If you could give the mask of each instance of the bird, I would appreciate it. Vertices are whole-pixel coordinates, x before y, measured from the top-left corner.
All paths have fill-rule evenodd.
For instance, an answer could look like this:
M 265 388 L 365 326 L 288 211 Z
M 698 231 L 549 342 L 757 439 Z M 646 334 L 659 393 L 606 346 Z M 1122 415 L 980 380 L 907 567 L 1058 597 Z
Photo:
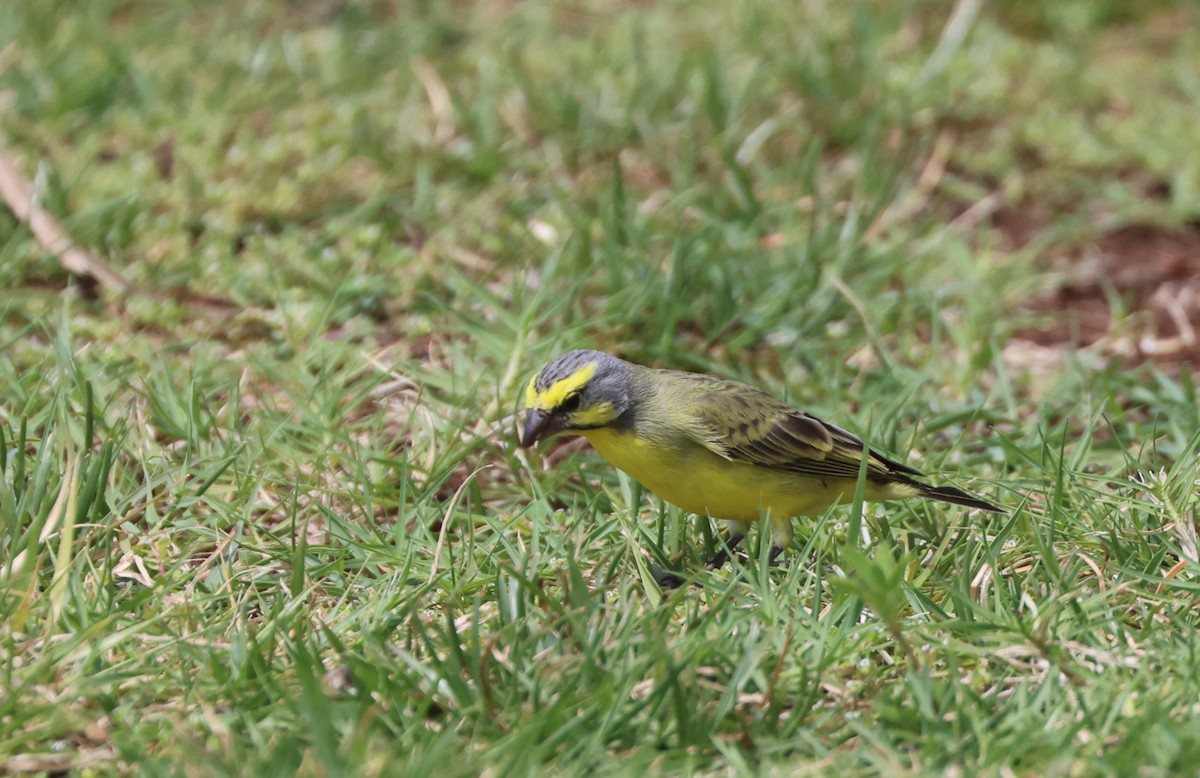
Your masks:
M 956 487 L 928 485 L 920 471 L 870 449 L 854 434 L 795 408 L 754 386 L 706 374 L 645 367 L 597 350 L 571 350 L 552 359 L 529 380 L 524 395 L 525 417 L 519 444 L 526 448 L 557 434 L 582 435 L 603 458 L 662 499 L 690 513 L 725 521 L 727 529 L 722 545 L 707 561 L 707 568 L 721 568 L 755 521 L 767 516 L 771 534 L 770 562 L 774 563 L 793 540 L 793 517 L 824 513 L 832 505 L 852 501 L 865 457 L 865 500 L 887 500 L 919 497 L 991 512 L 1002 512 L 998 506 Z

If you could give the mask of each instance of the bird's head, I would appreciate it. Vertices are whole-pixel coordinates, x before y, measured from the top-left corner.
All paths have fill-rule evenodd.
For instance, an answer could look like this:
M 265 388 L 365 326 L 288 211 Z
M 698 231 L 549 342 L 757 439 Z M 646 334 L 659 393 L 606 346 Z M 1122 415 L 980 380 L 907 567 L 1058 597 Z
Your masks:
M 525 393 L 526 419 L 521 445 L 527 447 L 558 432 L 584 431 L 611 426 L 631 407 L 630 364 L 608 354 L 596 351 L 577 350 L 562 354 L 548 363 L 530 380 Z

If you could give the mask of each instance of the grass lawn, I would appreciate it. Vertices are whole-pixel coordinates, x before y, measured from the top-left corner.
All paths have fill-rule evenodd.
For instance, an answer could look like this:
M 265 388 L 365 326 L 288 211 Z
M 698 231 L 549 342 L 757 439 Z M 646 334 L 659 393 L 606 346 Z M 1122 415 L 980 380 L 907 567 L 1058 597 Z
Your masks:
M 1192 372 L 1200 361 L 1200 10 L 1191 2 L 1092 0 L 609 2 L 4 0 L 0 5 L 0 153 L 77 246 L 118 275 L 67 271 L 57 243 L 0 206 L 0 773 L 274 775 L 1184 775 L 1200 770 L 1200 407 Z M 580 444 L 562 440 L 525 453 L 514 446 L 521 388 L 547 358 L 572 347 L 600 348 L 645 364 L 711 372 L 753 383 L 861 436 L 891 455 L 1005 506 L 994 516 L 936 503 L 874 504 L 802 519 L 783 565 L 768 568 L 758 533 L 733 569 L 703 570 L 715 527 L 657 501 Z M 660 592 L 649 570 L 673 559 L 703 586 Z

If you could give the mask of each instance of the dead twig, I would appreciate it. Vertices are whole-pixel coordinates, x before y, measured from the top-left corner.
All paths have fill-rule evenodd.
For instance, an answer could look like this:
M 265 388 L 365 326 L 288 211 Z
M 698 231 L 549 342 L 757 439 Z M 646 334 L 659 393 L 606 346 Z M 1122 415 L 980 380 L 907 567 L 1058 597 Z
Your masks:
M 43 249 L 57 257 L 63 267 L 75 275 L 89 277 L 98 283 L 122 293 L 128 291 L 130 285 L 127 280 L 77 245 L 52 215 L 40 206 L 35 195 L 33 186 L 22 174 L 15 160 L 8 153 L 0 152 L 0 196 L 18 220 L 29 225 L 34 236 Z

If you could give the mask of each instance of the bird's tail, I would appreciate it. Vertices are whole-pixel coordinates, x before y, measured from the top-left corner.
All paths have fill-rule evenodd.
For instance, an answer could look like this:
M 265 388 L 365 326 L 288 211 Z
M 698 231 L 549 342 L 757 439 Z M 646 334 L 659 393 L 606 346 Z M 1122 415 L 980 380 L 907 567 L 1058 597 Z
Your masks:
M 945 486 L 933 486 L 917 483 L 919 496 L 940 501 L 993 512 L 1003 512 L 1002 509 L 984 500 L 957 488 Z

